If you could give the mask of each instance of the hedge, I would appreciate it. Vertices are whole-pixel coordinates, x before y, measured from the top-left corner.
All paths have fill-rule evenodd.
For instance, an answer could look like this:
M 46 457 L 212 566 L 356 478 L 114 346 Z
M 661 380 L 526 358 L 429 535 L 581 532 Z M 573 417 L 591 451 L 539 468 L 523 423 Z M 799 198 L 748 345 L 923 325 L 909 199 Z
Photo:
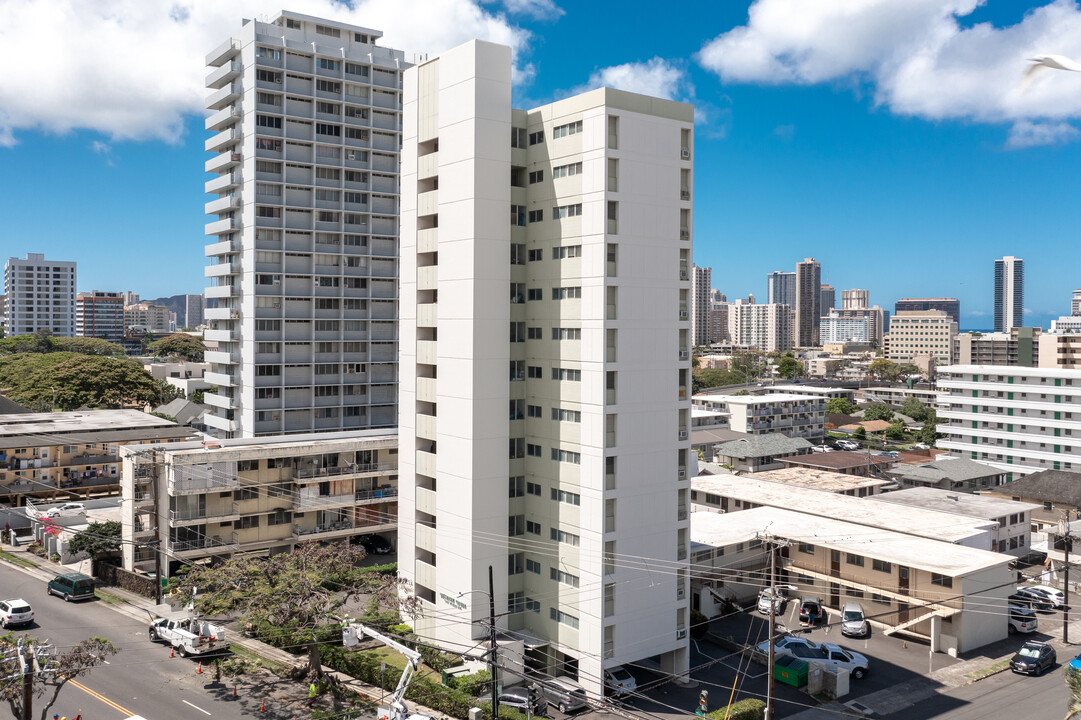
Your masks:
M 328 645 L 320 645 L 322 663 L 368 684 L 391 691 L 396 688 L 399 678 L 396 673 L 381 673 L 379 659 L 367 654 Z M 477 700 L 468 693 L 414 676 L 404 698 L 447 715 L 466 720 L 470 709 L 478 706 Z M 514 709 L 501 706 L 499 716 L 500 720 L 526 720 L 526 716 Z M 480 705 L 485 711 L 483 716 L 491 720 L 491 709 Z
M 766 702 L 755 698 L 749 698 L 738 701 L 730 706 L 722 707 L 707 714 L 711 720 L 763 720 Z

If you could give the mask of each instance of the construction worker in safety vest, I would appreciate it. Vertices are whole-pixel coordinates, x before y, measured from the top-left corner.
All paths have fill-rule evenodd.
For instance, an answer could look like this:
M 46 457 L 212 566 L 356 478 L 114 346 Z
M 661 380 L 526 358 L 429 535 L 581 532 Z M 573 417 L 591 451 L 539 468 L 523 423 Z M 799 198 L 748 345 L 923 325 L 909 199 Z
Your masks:
M 317 692 L 316 684 L 313 682 L 309 684 L 308 701 L 308 707 L 312 706 L 316 698 Z

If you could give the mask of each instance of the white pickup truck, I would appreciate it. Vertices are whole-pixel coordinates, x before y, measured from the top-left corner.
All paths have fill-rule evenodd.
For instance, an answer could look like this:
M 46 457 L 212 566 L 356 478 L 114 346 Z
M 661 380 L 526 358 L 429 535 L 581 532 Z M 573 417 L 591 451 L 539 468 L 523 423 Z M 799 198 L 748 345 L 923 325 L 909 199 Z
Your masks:
M 148 635 L 151 642 L 160 641 L 170 644 L 183 657 L 202 655 L 225 650 L 228 646 L 225 640 L 225 631 L 223 627 L 193 618 L 174 619 L 158 618 L 149 623 Z

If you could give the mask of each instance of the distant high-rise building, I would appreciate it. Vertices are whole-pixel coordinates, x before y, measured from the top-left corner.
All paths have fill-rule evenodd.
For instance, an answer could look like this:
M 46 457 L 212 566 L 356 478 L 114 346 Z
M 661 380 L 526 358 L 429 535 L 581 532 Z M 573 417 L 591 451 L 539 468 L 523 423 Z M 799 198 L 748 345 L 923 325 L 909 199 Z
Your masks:
M 692 297 L 691 323 L 694 346 L 710 345 L 711 268 L 694 265 L 693 268 L 691 293 Z
M 56 336 L 71 337 L 76 336 L 75 307 L 77 264 L 70 261 L 47 261 L 43 254 L 28 253 L 26 258 L 11 257 L 5 265 L 5 293 L 8 299 L 7 310 L 7 335 L 31 334 L 43 329 Z
M 876 305 L 869 308 L 859 308 L 835 310 L 830 314 L 842 319 L 863 318 L 868 320 L 869 341 L 877 342 L 881 348 L 884 339 L 884 335 L 886 331 L 888 314 L 880 307 Z
M 775 271 L 767 276 L 768 287 L 767 298 L 767 304 L 786 304 L 794 308 L 796 300 L 796 272 Z
M 924 312 L 932 310 L 941 310 L 947 313 L 955 322 L 959 323 L 960 309 L 959 299 L 954 298 L 903 298 L 895 302 L 894 314 L 902 312 Z
M 711 302 L 727 302 L 725 294 L 720 291 L 714 288 L 711 292 Z
M 807 258 L 796 265 L 795 301 L 794 344 L 798 347 L 815 347 L 819 345 L 819 332 L 821 313 L 821 264 L 812 258 Z
M 732 305 L 724 301 L 711 302 L 710 315 L 710 343 L 724 343 L 730 341 L 729 328 L 729 318 Z
M 843 290 L 841 294 L 842 301 L 841 308 L 845 310 L 869 308 L 869 291 L 865 289 L 851 289 L 849 290 Z
M 1071 316 L 1081 316 L 1081 289 L 1073 291 L 1071 302 Z
M 141 301 L 140 294 L 132 291 L 124 291 L 123 296 L 124 306 L 133 305 L 137 305 Z
M 3 328 L 6 333 L 7 321 L 7 298 L 6 294 L 0 294 L 0 328 Z
M 149 301 L 143 301 L 135 305 L 123 307 L 125 332 L 140 332 L 165 333 L 173 329 L 172 312 L 168 306 L 155 304 Z
M 1006 256 L 995 261 L 994 280 L 994 328 L 996 332 L 1003 332 L 1015 327 L 1019 327 L 1023 324 L 1024 282 L 1023 259 L 1012 256 Z
M 124 331 L 124 316 L 123 293 L 94 291 L 78 293 L 76 300 L 76 331 L 78 336 L 102 339 L 119 344 L 123 339 Z
M 729 306 L 729 341 L 734 345 L 757 349 L 766 352 L 791 350 L 792 332 L 792 309 L 787 305 L 738 302 Z
M 821 295 L 820 304 L 820 311 L 824 316 L 828 315 L 829 311 L 834 309 L 836 301 L 836 289 L 827 284 L 822 284 L 820 290 Z
M 397 425 L 398 235 L 402 71 L 409 66 L 402 52 L 381 46 L 381 31 L 282 10 L 268 21 L 249 19 L 206 56 L 208 152 L 206 192 L 217 196 L 207 204 L 207 298 L 214 300 L 205 337 L 219 345 L 207 358 L 213 367 L 205 378 L 218 388 L 203 421 L 220 437 L 238 437 L 393 426 Z M 240 256 L 257 261 L 255 268 L 239 262 Z
M 187 294 L 185 297 L 185 312 L 183 322 L 184 327 L 196 328 L 204 323 L 205 299 L 204 295 L 200 294 Z
M 820 325 L 820 344 L 851 342 L 869 342 L 871 338 L 871 320 L 869 315 L 858 316 L 854 315 L 842 316 L 840 310 L 833 310 L 821 318 Z
M 908 312 L 904 311 L 895 314 L 891 321 L 888 339 L 888 359 L 895 362 L 910 362 L 921 356 L 932 356 L 939 365 L 947 365 L 953 363 L 954 339 L 958 331 L 958 324 L 944 311 L 938 310 Z

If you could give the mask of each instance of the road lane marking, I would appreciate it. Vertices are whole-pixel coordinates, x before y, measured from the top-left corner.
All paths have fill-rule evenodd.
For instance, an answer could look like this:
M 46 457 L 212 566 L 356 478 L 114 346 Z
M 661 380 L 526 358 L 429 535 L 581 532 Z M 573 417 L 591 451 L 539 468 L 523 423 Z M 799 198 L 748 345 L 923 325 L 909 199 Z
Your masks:
M 199 711 L 209 716 L 211 715 L 211 713 L 183 699 L 182 702 Z
M 115 709 L 128 716 L 136 715 L 132 711 L 114 702 L 97 692 L 74 680 L 70 680 L 68 683 Z

